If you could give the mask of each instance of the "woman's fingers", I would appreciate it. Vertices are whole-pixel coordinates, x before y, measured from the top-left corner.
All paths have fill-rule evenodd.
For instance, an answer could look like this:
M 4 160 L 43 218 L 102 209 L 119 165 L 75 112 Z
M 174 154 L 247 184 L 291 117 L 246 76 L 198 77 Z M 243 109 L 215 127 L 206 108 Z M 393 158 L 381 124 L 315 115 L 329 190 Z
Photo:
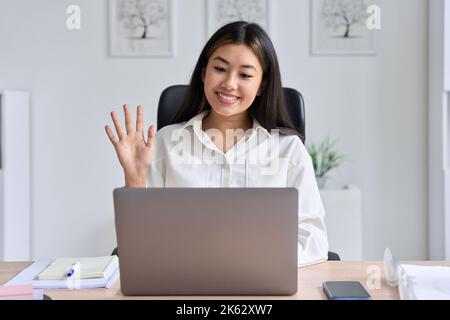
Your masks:
M 131 135 L 135 133 L 130 109 L 126 103 L 123 107 L 125 118 L 126 134 L 122 129 L 119 118 L 115 111 L 111 112 L 111 117 L 113 121 L 119 140 L 121 140 L 127 135 Z M 136 132 L 138 132 L 144 139 L 143 132 L 143 123 L 144 119 L 143 110 L 142 106 L 139 105 L 137 108 Z M 112 132 L 108 125 L 105 129 L 111 142 L 116 141 Z
M 151 147 L 153 143 L 155 138 L 156 132 L 154 125 L 151 125 L 148 130 L 148 135 L 147 144 L 146 142 L 147 147 Z
M 132 119 L 131 112 L 128 106 L 128 105 L 125 104 L 123 107 L 125 116 L 125 122 L 127 134 L 131 134 L 135 131 L 134 130 Z
M 111 117 L 117 133 L 119 139 L 123 139 L 121 138 L 125 135 L 124 134 L 120 125 L 119 119 L 116 113 L 114 112 L 115 111 L 111 112 Z
M 107 135 L 111 142 L 114 146 L 117 144 L 117 141 L 111 129 L 108 125 L 105 126 L 105 130 L 107 134 Z
M 136 130 L 139 134 L 140 133 L 143 131 L 143 109 L 141 105 L 138 105 L 137 110 Z

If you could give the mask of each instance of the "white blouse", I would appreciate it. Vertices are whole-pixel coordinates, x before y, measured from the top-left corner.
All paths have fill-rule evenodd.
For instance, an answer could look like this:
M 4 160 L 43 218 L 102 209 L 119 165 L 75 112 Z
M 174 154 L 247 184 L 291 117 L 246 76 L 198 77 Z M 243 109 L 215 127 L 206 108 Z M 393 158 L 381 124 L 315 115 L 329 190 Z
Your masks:
M 230 149 L 225 154 L 216 146 L 209 135 L 202 130 L 202 120 L 210 111 L 205 111 L 186 122 L 167 126 L 159 130 L 156 134 L 156 148 L 147 183 L 147 187 L 196 187 L 200 188 L 277 187 L 296 187 L 299 192 L 298 266 L 303 266 L 327 260 L 328 245 L 326 228 L 324 221 L 324 210 L 315 178 L 311 158 L 299 137 L 292 135 L 284 135 L 274 131 L 270 133 L 254 119 L 252 128 Z

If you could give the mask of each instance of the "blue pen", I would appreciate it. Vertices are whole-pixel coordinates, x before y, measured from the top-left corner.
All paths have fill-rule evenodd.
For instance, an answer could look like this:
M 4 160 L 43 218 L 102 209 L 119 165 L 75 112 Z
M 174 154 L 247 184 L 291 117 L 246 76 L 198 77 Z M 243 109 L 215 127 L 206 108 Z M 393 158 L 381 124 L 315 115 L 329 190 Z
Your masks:
M 68 278 L 72 276 L 75 272 L 79 266 L 80 265 L 80 261 L 77 261 L 77 262 L 73 264 L 68 272 L 67 271 L 66 277 Z

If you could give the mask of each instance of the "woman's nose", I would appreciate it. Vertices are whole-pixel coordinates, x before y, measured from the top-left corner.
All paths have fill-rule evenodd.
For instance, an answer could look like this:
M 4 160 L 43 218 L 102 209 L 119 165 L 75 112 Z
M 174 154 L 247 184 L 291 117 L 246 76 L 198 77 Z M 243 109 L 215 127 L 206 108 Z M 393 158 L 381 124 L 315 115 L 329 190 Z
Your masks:
M 223 88 L 229 91 L 237 89 L 237 80 L 235 76 L 233 75 L 228 75 L 224 80 L 222 83 L 222 88 Z

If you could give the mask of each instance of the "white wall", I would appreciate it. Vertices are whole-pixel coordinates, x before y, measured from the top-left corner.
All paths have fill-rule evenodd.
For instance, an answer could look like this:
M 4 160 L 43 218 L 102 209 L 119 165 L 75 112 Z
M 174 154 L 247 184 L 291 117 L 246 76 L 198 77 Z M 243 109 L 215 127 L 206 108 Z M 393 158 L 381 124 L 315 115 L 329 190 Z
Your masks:
M 113 150 L 102 128 L 109 121 L 109 110 L 119 110 L 122 103 L 145 105 L 146 123 L 155 123 L 158 97 L 163 88 L 171 84 L 187 82 L 205 40 L 204 0 L 177 1 L 177 56 L 172 59 L 113 59 L 107 57 L 107 1 L 71 0 L 10 1 L 0 0 L 0 88 L 27 89 L 31 91 L 32 111 L 32 253 L 34 257 L 108 254 L 115 244 L 112 198 L 112 188 L 123 185 L 123 178 Z M 309 0 L 276 0 L 273 38 L 278 51 L 285 85 L 295 87 L 304 94 L 307 105 L 307 139 L 317 141 L 329 134 L 339 140 L 339 146 L 352 159 L 336 171 L 334 185 L 350 183 L 359 185 L 363 195 L 364 255 L 365 259 L 380 259 L 386 245 L 401 259 L 427 259 L 426 98 L 427 94 L 427 2 L 423 0 L 381 0 L 383 24 L 380 54 L 375 57 L 332 57 L 322 58 L 309 56 Z M 82 30 L 67 31 L 65 9 L 70 4 L 79 4 L 82 11 Z

